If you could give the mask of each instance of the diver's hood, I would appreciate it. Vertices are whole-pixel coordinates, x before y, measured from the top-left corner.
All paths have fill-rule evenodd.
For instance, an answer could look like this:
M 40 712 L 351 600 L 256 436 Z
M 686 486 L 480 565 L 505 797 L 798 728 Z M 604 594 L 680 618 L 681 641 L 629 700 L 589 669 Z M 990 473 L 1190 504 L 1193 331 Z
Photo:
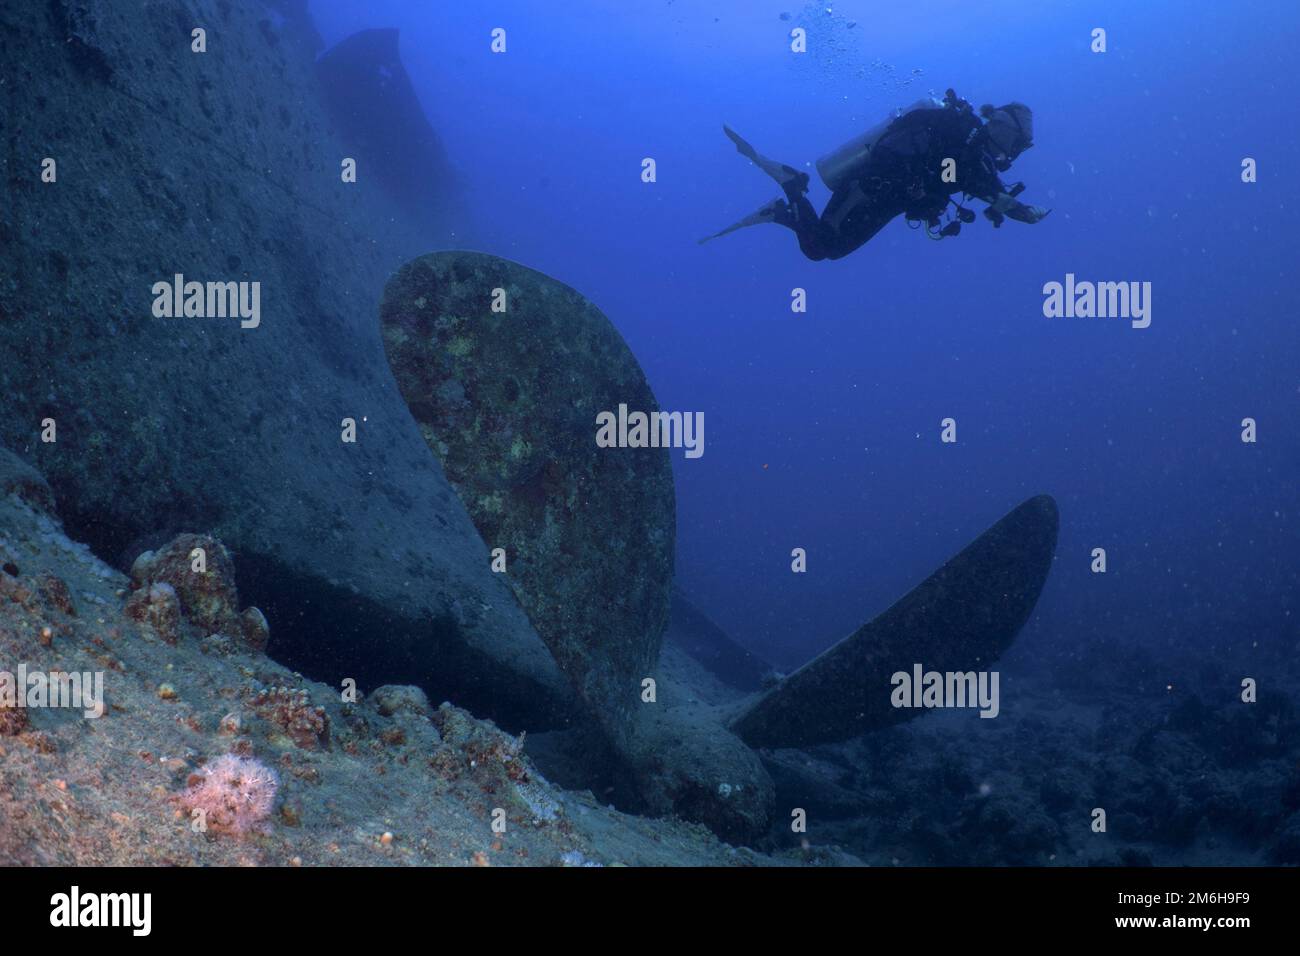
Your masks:
M 1033 145 L 1033 123 L 1031 109 L 1016 101 L 996 109 L 989 115 L 986 128 L 990 142 L 1008 161 L 1013 160 Z

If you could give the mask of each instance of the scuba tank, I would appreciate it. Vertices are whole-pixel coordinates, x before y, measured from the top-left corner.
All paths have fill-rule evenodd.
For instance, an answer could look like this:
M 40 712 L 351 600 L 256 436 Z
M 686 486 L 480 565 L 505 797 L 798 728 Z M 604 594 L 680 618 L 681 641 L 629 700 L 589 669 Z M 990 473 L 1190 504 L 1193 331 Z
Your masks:
M 920 109 L 942 109 L 944 104 L 930 97 L 925 97 L 904 108 L 896 109 L 880 123 L 845 143 L 837 149 L 816 161 L 816 167 L 823 182 L 833 192 L 846 183 L 860 175 L 870 157 L 871 149 L 896 118 Z

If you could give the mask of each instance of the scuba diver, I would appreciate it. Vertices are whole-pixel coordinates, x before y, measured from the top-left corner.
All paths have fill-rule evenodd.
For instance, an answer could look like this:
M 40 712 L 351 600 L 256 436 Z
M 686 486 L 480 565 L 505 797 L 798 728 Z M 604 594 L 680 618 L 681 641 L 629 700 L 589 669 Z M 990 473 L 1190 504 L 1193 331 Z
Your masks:
M 900 213 L 916 228 L 924 223 L 928 237 L 938 239 L 959 235 L 962 223 L 974 222 L 975 214 L 952 198 L 955 193 L 987 202 L 983 215 L 999 228 L 1006 217 L 1029 224 L 1040 222 L 1051 210 L 1022 204 L 1016 198 L 1025 187 L 1021 182 L 1006 187 L 999 177 L 1033 142 L 1032 113 L 1027 106 L 1014 102 L 998 108 L 982 106 L 977 116 L 971 105 L 949 88 L 941 104 L 927 97 L 816 162 L 818 172 L 833 194 L 820 217 L 807 198 L 809 175 L 763 156 L 729 127 L 723 129 L 740 151 L 780 185 L 785 195 L 700 243 L 755 224 L 772 222 L 794 230 L 802 252 L 811 260 L 838 259 L 861 247 Z M 941 217 L 952 204 L 958 217 L 941 226 Z

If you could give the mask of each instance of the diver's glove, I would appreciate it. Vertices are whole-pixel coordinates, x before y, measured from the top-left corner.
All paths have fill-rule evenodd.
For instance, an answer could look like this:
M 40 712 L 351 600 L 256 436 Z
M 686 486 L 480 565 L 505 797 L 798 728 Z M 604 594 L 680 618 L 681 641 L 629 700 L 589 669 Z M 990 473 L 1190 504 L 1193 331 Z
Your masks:
M 1012 208 L 1006 211 L 1006 215 L 1011 218 L 1024 223 L 1035 224 L 1047 216 L 1052 210 L 1043 207 L 1035 206 L 1028 206 L 1018 203 Z
M 989 204 L 989 208 L 998 213 L 1006 214 L 1013 208 L 1019 204 L 1012 195 L 1006 192 L 999 192 L 995 199 Z
M 1033 224 L 1038 222 L 1049 214 L 1050 210 L 1042 207 L 1025 205 L 1016 200 L 1012 192 L 999 192 L 995 199 L 991 202 L 985 212 L 986 217 L 993 221 L 995 226 L 1000 226 L 1004 216 L 1024 223 Z M 1015 193 L 1022 191 L 1013 187 Z

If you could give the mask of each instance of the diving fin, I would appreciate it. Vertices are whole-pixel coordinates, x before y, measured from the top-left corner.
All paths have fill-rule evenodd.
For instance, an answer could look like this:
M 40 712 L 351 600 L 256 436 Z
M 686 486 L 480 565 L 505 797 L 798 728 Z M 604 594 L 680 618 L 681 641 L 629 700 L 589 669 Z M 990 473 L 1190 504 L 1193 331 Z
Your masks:
M 784 199 L 779 198 L 769 202 L 753 213 L 730 225 L 719 232 L 698 240 L 701 245 L 709 241 L 746 227 L 766 223 L 776 222 L 781 213 L 788 208 Z
M 986 669 L 1008 648 L 1032 612 L 1053 562 L 1059 525 L 1057 506 L 1052 498 L 1043 494 L 1021 504 L 883 613 L 782 681 L 777 687 L 746 702 L 729 725 L 732 732 L 754 747 L 798 747 L 842 740 L 917 716 L 924 709 L 892 706 L 892 675 L 901 671 L 910 676 L 918 663 L 925 671 L 968 672 Z
M 756 150 L 743 138 L 728 126 L 724 124 L 723 129 L 726 136 L 736 145 L 738 152 L 757 163 L 760 157 Z
M 798 183 L 797 188 L 799 193 L 807 192 L 809 176 L 789 166 L 770 159 L 757 152 L 749 143 L 733 130 L 724 124 L 723 129 L 728 138 L 736 145 L 738 152 L 750 159 L 757 166 L 784 188 L 802 178 L 802 183 Z

